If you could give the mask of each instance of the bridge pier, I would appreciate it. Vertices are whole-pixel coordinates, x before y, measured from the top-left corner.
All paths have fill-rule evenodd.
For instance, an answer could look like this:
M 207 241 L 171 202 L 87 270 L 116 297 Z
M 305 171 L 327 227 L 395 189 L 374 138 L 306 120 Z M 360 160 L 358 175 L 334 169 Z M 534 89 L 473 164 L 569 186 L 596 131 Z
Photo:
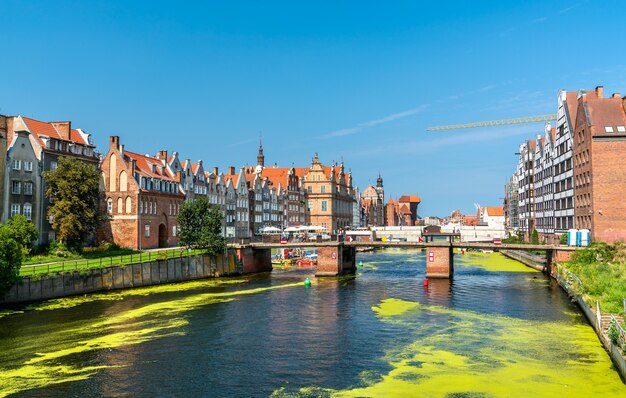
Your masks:
M 427 246 L 426 249 L 426 274 L 427 278 L 451 278 L 453 274 L 453 246 L 448 242 L 440 244 L 434 243 Z
M 236 256 L 238 260 L 242 265 L 242 272 L 243 274 L 272 271 L 271 254 L 271 248 L 242 247 L 235 249 Z
M 552 267 L 553 263 L 570 261 L 572 256 L 573 251 L 567 251 L 555 249 L 546 250 L 546 265 L 544 271 L 547 275 L 552 275 Z
M 325 276 L 335 276 L 347 274 L 354 274 L 356 271 L 356 248 L 351 246 L 347 246 L 342 243 L 340 243 L 335 246 L 318 247 L 317 252 L 317 268 L 316 277 Z

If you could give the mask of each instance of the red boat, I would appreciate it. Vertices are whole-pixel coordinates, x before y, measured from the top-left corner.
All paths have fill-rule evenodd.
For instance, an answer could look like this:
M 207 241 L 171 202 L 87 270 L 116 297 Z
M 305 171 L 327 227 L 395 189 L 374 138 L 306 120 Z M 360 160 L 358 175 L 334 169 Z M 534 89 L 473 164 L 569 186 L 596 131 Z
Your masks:
M 297 260 L 297 263 L 298 267 L 313 267 L 317 265 L 317 260 L 308 259 L 304 258 L 305 259 L 301 259 Z

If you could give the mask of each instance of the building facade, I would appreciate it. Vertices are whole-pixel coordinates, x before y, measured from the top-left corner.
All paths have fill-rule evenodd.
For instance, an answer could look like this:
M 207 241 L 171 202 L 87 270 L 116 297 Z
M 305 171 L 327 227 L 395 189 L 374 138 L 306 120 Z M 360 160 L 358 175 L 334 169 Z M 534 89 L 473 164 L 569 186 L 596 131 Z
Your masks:
M 519 213 L 519 227 L 527 240 L 530 240 L 532 232 L 535 228 L 535 206 L 534 183 L 534 161 L 536 141 L 532 140 L 528 140 L 520 145 L 519 150 L 519 155 L 518 164 L 516 172 L 516 178 L 518 183 Z
M 623 165 L 626 154 L 626 114 L 624 108 L 626 101 L 617 93 L 608 98 L 603 98 L 603 87 L 598 87 L 590 93 L 582 90 L 577 95 L 577 109 L 573 143 L 575 206 L 576 227 L 590 230 L 592 239 L 610 242 L 626 239 L 626 202 L 623 198 L 626 187 L 626 169 Z
M 6 117 L 7 142 L 6 163 L 4 186 L 3 206 L 4 210 L 2 217 L 3 222 L 14 215 L 22 214 L 34 223 L 39 233 L 36 243 L 43 243 L 56 240 L 56 234 L 47 215 L 49 205 L 52 203 L 52 199 L 45 196 L 46 185 L 42 173 L 46 171 L 56 170 L 60 157 L 71 157 L 82 161 L 97 168 L 99 159 L 94 146 L 91 142 L 89 134 L 79 129 L 72 129 L 70 121 L 58 122 L 45 122 L 22 116 Z
M 126 247 L 140 249 L 174 246 L 178 244 L 176 216 L 185 197 L 178 178 L 171 172 L 162 156 L 149 156 L 127 151 L 116 136 L 110 136 L 109 151 L 104 157 L 100 166 L 102 188 L 105 194 L 104 206 L 110 218 L 99 231 L 99 238 Z

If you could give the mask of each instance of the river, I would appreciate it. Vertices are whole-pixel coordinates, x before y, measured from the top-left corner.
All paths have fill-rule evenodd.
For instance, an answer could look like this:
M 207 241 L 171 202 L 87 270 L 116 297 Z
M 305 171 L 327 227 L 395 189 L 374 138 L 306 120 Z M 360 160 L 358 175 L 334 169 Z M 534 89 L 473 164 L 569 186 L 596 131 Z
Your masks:
M 310 270 L 277 270 L 267 274 L 228 279 L 207 280 L 67 298 L 0 312 L 0 397 L 13 394 L 20 397 L 83 397 L 88 396 L 127 397 L 191 396 L 224 397 L 298 397 L 302 396 L 391 397 L 529 397 L 555 397 L 626 396 L 626 388 L 594 333 L 579 310 L 558 287 L 545 276 L 498 254 L 456 254 L 454 280 L 433 280 L 424 288 L 425 256 L 421 251 L 387 250 L 382 252 L 358 254 L 357 260 L 363 262 L 356 276 L 315 280 Z M 308 289 L 301 282 L 309 275 L 314 284 Z

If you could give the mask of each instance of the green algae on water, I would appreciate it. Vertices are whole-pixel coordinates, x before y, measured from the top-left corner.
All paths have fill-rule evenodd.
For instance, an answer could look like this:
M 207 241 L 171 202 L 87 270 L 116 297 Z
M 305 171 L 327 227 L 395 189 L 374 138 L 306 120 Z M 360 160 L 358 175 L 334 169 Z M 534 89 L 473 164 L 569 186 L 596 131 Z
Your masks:
M 492 272 L 525 272 L 533 273 L 540 272 L 515 260 L 509 258 L 497 252 L 493 253 L 471 252 L 467 252 L 463 255 L 456 254 L 454 258 L 455 266 L 470 266 L 480 268 Z
M 225 292 L 200 293 L 134 308 L 120 309 L 116 312 L 104 314 L 85 324 L 69 324 L 68 328 L 41 337 L 48 345 L 32 341 L 32 336 L 17 337 L 12 348 L 2 353 L 12 361 L 8 363 L 0 363 L 0 397 L 32 389 L 63 383 L 87 379 L 102 369 L 123 366 L 117 364 L 94 366 L 72 366 L 66 365 L 82 355 L 135 345 L 161 338 L 181 336 L 185 334 L 184 328 L 188 323 L 186 313 L 203 306 L 235 300 L 240 296 L 256 294 L 277 289 L 300 286 L 301 282 L 281 285 Z M 46 347 L 41 351 L 33 354 L 34 347 Z M 165 285 L 155 288 L 168 289 Z
M 310 396 L 311 391 L 322 391 L 326 396 L 351 397 L 556 397 L 626 396 L 626 388 L 612 367 L 612 363 L 591 327 L 574 319 L 561 322 L 549 322 L 519 319 L 504 316 L 488 315 L 436 306 L 426 305 L 395 299 L 385 299 L 374 309 L 381 322 L 390 322 L 409 330 L 414 337 L 413 342 L 389 346 L 381 361 L 392 368 L 378 379 L 365 380 L 364 387 L 341 390 L 307 388 L 292 394 L 279 389 L 273 396 Z

